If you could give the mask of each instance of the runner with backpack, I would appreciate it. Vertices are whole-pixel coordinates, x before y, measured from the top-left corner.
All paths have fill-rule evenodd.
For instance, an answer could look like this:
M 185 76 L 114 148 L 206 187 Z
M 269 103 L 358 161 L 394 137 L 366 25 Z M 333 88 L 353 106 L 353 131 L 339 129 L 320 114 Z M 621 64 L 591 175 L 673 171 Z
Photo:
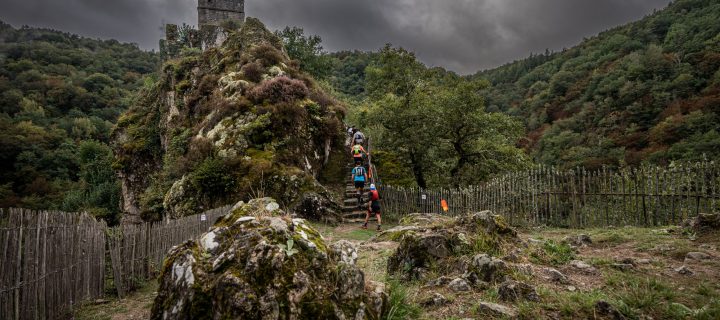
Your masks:
M 367 227 L 371 214 L 375 214 L 377 221 L 377 231 L 381 231 L 381 207 L 380 202 L 381 198 L 376 188 L 375 184 L 370 184 L 370 191 L 368 194 L 368 209 L 366 217 L 365 222 L 362 227 L 362 229 L 367 229 Z
M 358 144 L 361 145 L 364 143 L 365 137 L 363 133 L 361 131 L 357 130 L 356 130 L 353 136 L 354 144 Z
M 364 158 L 367 154 L 365 150 L 361 144 L 355 144 L 351 149 L 351 155 L 353 156 L 354 162 L 355 164 L 359 163 L 362 164 Z
M 368 179 L 367 172 L 365 168 L 360 163 L 356 162 L 354 167 L 352 171 L 351 179 L 354 183 L 357 193 L 358 201 L 358 205 L 362 204 L 362 192 L 365 186 L 365 184 Z

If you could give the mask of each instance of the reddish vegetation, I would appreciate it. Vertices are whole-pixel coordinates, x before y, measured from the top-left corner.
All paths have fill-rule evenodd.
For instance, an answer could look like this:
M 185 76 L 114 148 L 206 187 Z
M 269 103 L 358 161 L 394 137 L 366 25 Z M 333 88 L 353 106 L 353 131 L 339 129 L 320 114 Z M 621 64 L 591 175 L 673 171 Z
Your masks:
M 303 99 L 307 97 L 310 92 L 304 82 L 286 77 L 282 76 L 262 82 L 248 93 L 248 97 L 256 103 L 261 103 L 266 101 L 272 104 L 283 102 L 290 102 Z

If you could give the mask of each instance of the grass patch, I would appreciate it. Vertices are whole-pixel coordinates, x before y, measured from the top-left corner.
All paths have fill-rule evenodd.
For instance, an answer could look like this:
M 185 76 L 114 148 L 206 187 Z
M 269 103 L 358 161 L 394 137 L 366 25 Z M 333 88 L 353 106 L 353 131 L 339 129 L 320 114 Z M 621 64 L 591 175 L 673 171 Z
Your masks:
M 398 320 L 413 319 L 419 317 L 422 312 L 421 307 L 411 302 L 409 298 L 409 289 L 397 280 L 392 279 L 388 281 L 389 297 L 388 301 L 389 307 L 388 311 L 384 319 L 387 320 Z
M 471 235 L 471 249 L 473 253 L 484 253 L 488 254 L 492 256 L 499 256 L 502 252 L 501 246 L 498 240 L 492 236 L 483 232 L 481 232 L 476 235 Z
M 339 234 L 338 237 L 339 238 L 350 240 L 364 241 L 368 240 L 376 234 L 377 234 L 377 231 L 372 230 L 368 230 L 358 229 L 356 230 L 352 230 L 348 232 L 343 234 Z
M 552 240 L 548 240 L 535 250 L 530 253 L 530 258 L 534 263 L 543 264 L 547 264 L 555 266 L 563 265 L 575 259 L 576 256 L 574 251 L 568 244 L 558 243 Z
M 146 283 L 143 283 L 140 289 L 125 299 L 109 298 L 107 302 L 99 304 L 93 302 L 89 302 L 79 305 L 74 311 L 74 319 L 81 320 L 94 320 L 98 319 L 102 320 L 111 319 L 115 316 L 120 315 L 126 315 L 131 314 L 136 316 L 143 315 L 148 315 L 153 304 L 158 285 L 156 281 L 150 281 Z

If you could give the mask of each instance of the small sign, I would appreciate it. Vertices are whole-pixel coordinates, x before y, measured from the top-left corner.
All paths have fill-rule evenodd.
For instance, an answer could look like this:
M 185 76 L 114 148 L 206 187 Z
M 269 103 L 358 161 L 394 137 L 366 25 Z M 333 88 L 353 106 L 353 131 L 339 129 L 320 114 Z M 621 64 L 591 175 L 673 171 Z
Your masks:
M 427 195 L 426 194 L 422 194 L 421 199 L 423 200 L 427 200 Z
M 204 214 L 202 214 L 201 217 L 201 221 L 207 221 L 207 216 Z

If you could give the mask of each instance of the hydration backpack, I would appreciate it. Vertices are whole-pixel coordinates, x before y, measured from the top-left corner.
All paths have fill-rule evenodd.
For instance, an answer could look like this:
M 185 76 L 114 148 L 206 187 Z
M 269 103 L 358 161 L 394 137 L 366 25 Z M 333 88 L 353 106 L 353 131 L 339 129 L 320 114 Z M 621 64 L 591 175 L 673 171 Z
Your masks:
M 358 145 L 357 145 L 353 147 L 353 151 L 354 155 L 360 155 L 361 153 L 361 147 Z
M 374 191 L 370 191 L 371 193 L 370 201 L 378 201 L 380 198 L 379 194 L 377 190 L 372 190 Z

